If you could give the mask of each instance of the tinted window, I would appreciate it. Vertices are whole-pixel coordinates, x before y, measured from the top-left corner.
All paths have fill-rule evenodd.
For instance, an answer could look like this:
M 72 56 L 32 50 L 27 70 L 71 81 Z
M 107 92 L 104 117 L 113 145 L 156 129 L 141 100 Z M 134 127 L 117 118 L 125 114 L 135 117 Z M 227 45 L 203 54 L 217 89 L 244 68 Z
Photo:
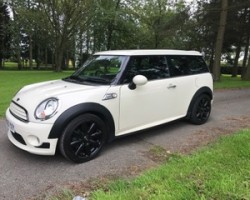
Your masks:
M 159 79 L 166 78 L 170 76 L 167 64 L 167 61 L 165 56 L 131 56 L 131 57 L 128 63 L 125 78 L 123 82 L 127 83 L 131 82 L 134 76 L 139 75 L 144 75 L 149 80 L 154 80 Z
M 181 76 L 186 75 L 190 75 L 203 73 L 208 72 L 208 69 L 205 62 L 204 61 L 201 56 L 167 56 L 167 59 L 171 77 Z

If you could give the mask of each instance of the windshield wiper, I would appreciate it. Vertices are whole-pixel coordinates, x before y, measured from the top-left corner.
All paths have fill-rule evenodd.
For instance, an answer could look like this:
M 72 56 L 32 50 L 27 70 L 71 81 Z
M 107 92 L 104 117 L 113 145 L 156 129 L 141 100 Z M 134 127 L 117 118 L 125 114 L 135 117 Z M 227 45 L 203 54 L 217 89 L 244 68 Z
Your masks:
M 72 76 L 67 77 L 62 79 L 63 80 L 76 83 L 82 82 L 85 81 L 81 78 L 77 76 L 72 75 Z
M 88 77 L 83 80 L 85 81 L 98 83 L 101 83 L 110 84 L 110 80 L 104 79 L 105 78 L 95 77 Z

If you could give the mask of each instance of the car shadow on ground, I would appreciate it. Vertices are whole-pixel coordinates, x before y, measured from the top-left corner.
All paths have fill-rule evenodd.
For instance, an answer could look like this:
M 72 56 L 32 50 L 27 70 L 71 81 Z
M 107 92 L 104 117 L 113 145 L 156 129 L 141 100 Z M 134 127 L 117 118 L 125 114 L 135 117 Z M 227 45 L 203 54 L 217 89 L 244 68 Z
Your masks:
M 156 139 L 156 137 L 160 139 L 168 137 L 178 132 L 178 129 L 184 129 L 191 126 L 195 126 L 183 119 L 179 119 L 181 120 L 178 120 L 163 124 L 150 128 L 143 130 L 127 134 L 123 136 L 120 136 L 116 138 L 105 146 L 103 151 L 102 154 L 104 153 L 108 153 L 113 150 L 122 146 L 127 146 L 134 143 L 140 143 L 138 142 L 147 143 L 152 145 L 154 144 L 149 141 L 152 139 Z
M 156 144 L 150 140 L 157 140 L 161 141 L 170 139 L 180 132 L 191 126 L 197 127 L 195 125 L 189 124 L 186 120 L 183 119 L 179 120 L 164 124 L 151 128 L 124 135 L 116 138 L 111 142 L 106 144 L 103 149 L 99 156 L 95 160 L 99 160 L 99 157 L 105 156 L 107 159 L 114 154 L 115 151 L 123 150 L 128 147 L 137 145 L 138 149 L 144 149 L 146 150 Z M 20 163 L 25 162 L 29 162 L 31 165 L 36 163 L 49 165 L 53 166 L 55 164 L 63 163 L 66 165 L 70 165 L 75 164 L 72 162 L 65 159 L 60 153 L 58 148 L 54 156 L 45 156 L 32 154 L 25 151 L 19 149 L 9 142 L 6 135 L 6 141 L 8 141 L 7 148 L 9 153 L 9 157 L 13 157 L 20 161 L 15 161 Z M 136 149 L 137 147 L 133 147 Z

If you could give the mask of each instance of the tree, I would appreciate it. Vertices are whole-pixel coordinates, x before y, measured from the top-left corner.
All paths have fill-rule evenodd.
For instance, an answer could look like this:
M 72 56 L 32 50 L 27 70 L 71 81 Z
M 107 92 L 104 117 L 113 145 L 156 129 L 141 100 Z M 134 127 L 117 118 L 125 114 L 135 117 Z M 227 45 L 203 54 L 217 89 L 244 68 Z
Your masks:
M 249 28 L 250 12 L 250 4 L 243 0 L 230 0 L 229 2 L 228 19 L 228 25 L 226 30 L 225 39 L 229 45 L 226 45 L 230 48 L 235 48 L 235 54 L 233 66 L 232 77 L 236 77 L 238 73 L 238 69 L 239 63 L 240 54 L 243 50 L 243 46 L 246 49 L 244 54 L 245 60 L 244 58 L 245 62 L 246 62 L 248 55 L 248 51 L 247 49 L 249 45 L 248 42 L 249 32 L 250 26 Z
M 25 25 L 24 17 L 21 13 L 25 13 L 26 7 L 26 0 L 12 0 L 9 5 L 10 5 L 13 15 L 13 20 L 11 20 L 10 25 L 10 29 L 12 37 L 11 45 L 12 55 L 13 60 L 17 61 L 18 65 L 18 69 L 20 70 L 23 68 L 24 64 L 24 57 L 27 57 L 26 53 L 28 46 L 26 39 L 27 35 L 25 31 L 24 25 Z
M 137 28 L 138 23 L 138 19 L 134 12 L 135 7 L 138 3 L 137 1 L 119 0 L 112 0 L 108 1 L 100 0 L 92 1 L 92 5 L 95 9 L 91 18 L 86 34 L 86 39 L 89 38 L 87 44 L 93 44 L 87 46 L 92 49 L 92 52 L 103 50 L 120 49 L 128 49 L 137 47 L 137 40 L 136 36 L 139 32 Z
M 223 46 L 224 37 L 226 22 L 227 18 L 228 0 L 221 0 L 221 7 L 220 20 L 218 30 L 215 47 L 215 60 L 213 66 L 213 72 L 215 82 L 220 80 L 220 76 L 221 74 L 220 70 L 221 54 Z
M 55 64 L 55 71 L 61 71 L 63 64 L 63 58 L 66 50 L 70 44 L 70 40 L 76 33 L 78 29 L 86 23 L 85 19 L 87 19 L 88 11 L 88 6 L 89 0 L 60 0 L 62 1 L 56 0 L 37 0 L 41 7 L 41 12 L 43 12 L 46 17 L 47 23 L 49 27 L 50 33 L 54 41 L 53 46 L 54 46 Z
M 140 48 L 183 48 L 185 42 L 181 43 L 180 41 L 184 38 L 186 39 L 186 35 L 181 31 L 186 28 L 184 28 L 189 18 L 186 8 L 183 1 L 159 0 L 146 0 L 138 6 L 136 12 L 138 17 L 140 30 L 137 34 L 140 36 L 139 45 Z
M 6 4 L 1 1 L 0 2 L 0 69 L 3 68 L 3 59 L 7 57 L 10 49 L 10 38 L 9 27 L 8 29 L 10 18 L 8 9 L 7 4 Z

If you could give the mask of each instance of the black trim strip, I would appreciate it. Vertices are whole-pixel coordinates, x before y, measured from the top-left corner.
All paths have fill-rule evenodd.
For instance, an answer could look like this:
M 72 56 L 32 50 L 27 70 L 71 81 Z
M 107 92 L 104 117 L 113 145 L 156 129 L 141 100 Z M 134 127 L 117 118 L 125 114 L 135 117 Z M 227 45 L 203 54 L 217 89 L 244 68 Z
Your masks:
M 28 112 L 25 108 L 18 104 L 14 101 L 12 100 L 11 102 L 15 104 L 17 106 L 24 110 L 25 114 L 26 114 L 27 120 L 22 118 L 18 116 L 14 113 L 10 110 L 12 109 L 9 109 L 10 113 L 16 118 L 21 121 L 26 122 L 26 123 L 29 122 Z
M 53 126 L 51 130 L 48 138 L 50 139 L 55 138 L 60 138 L 61 135 L 66 127 L 70 122 L 72 120 L 80 115 L 84 114 L 85 113 L 91 113 L 96 115 L 102 119 L 107 126 L 108 134 L 108 141 L 110 141 L 114 139 L 115 135 L 115 127 L 113 117 L 111 113 L 110 113 L 108 109 L 101 105 L 96 103 L 82 103 L 84 104 L 79 104 L 72 107 L 67 110 L 58 117 Z

